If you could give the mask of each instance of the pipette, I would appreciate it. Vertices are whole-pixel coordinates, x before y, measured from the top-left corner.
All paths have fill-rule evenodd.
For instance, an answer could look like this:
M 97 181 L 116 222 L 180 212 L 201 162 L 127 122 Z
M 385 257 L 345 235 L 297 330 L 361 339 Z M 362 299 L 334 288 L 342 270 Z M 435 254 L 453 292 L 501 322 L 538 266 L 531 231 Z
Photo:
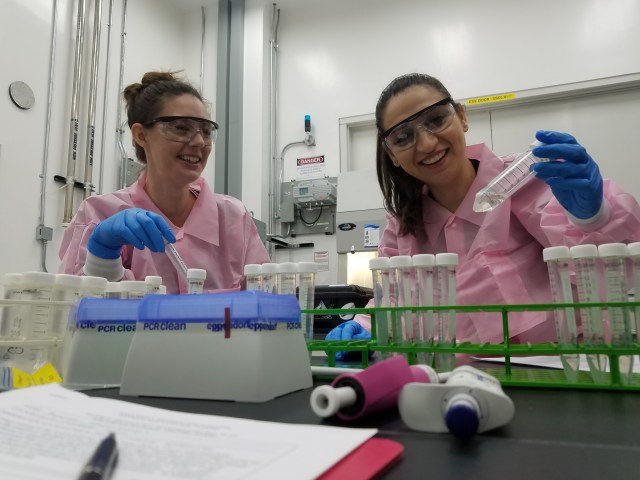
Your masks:
M 315 388 L 310 397 L 310 403 L 313 410 L 318 416 L 325 418 L 335 415 L 342 420 L 354 420 L 371 413 L 396 406 L 399 393 L 403 386 L 410 382 L 433 383 L 438 383 L 438 376 L 432 368 L 426 365 L 414 365 L 410 366 L 404 356 L 395 356 L 373 365 L 358 373 L 346 373 L 335 378 L 331 385 L 325 385 Z
M 188 284 L 187 278 L 188 268 L 175 248 L 173 244 L 170 243 L 165 240 L 165 252 L 168 257 L 178 272 L 183 278 Z
M 493 210 L 527 183 L 530 179 L 534 177 L 535 173 L 530 170 L 530 166 L 536 163 L 549 161 L 550 160 L 537 157 L 532 153 L 533 148 L 544 144 L 536 140 L 531 145 L 526 153 L 520 158 L 514 161 L 485 187 L 478 192 L 474 201 L 473 210 L 477 212 L 488 212 Z

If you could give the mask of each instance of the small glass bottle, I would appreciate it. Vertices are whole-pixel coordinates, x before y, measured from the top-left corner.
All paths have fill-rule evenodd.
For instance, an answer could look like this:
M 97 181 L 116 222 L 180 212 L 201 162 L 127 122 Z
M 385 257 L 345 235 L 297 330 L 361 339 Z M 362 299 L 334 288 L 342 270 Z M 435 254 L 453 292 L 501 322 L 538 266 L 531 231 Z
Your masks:
M 145 276 L 146 294 L 160 294 L 160 287 L 162 284 L 163 280 L 161 276 L 151 275 Z
M 312 262 L 301 262 L 297 265 L 298 277 L 298 298 L 300 306 L 302 310 L 311 310 L 315 308 L 315 276 L 318 268 L 316 263 Z M 304 336 L 307 341 L 313 340 L 314 326 L 314 315 L 310 313 L 302 313 L 301 317 Z
M 552 303 L 572 304 L 574 302 L 570 278 L 569 263 L 571 259 L 570 249 L 566 246 L 547 247 L 543 251 L 543 259 L 547 265 L 550 285 Z M 568 347 L 576 347 L 578 343 L 577 327 L 574 308 L 570 307 L 553 309 L 558 345 Z M 561 354 L 561 360 L 567 380 L 571 382 L 577 382 L 580 356 L 576 354 Z
M 204 293 L 204 285 L 206 278 L 206 270 L 200 269 L 190 268 L 187 272 L 188 289 L 187 292 L 189 294 L 200 294 Z
M 105 289 L 104 298 L 112 298 L 116 299 L 127 298 L 123 296 L 121 287 L 120 282 L 107 282 Z
M 246 281 L 246 290 L 251 291 L 262 291 L 262 266 L 259 264 L 248 264 L 244 266 L 244 273 Z
M 532 153 L 533 148 L 544 144 L 536 140 L 531 145 L 526 153 L 514 161 L 485 187 L 478 192 L 474 201 L 473 210 L 477 212 L 487 212 L 493 210 L 522 187 L 535 176 L 534 172 L 530 170 L 531 165 L 536 163 L 549 161 L 550 160 L 537 157 Z
M 144 281 L 134 280 L 120 280 L 120 291 L 122 299 L 142 299 L 146 292 L 147 287 Z
M 284 295 L 296 295 L 297 266 L 296 263 L 290 262 L 285 262 L 277 264 L 277 293 Z
M 458 255 L 454 253 L 439 253 L 435 255 L 435 273 L 437 284 L 438 299 L 436 304 L 440 306 L 456 306 L 457 281 L 456 277 L 458 261 Z M 438 340 L 441 346 L 454 346 L 456 337 L 456 310 L 440 311 L 435 315 L 435 330 L 437 330 Z M 455 369 L 455 353 L 443 353 L 436 354 L 436 360 L 439 367 L 445 371 L 449 371 Z
M 412 259 L 416 274 L 416 306 L 434 306 L 434 281 L 435 255 L 431 254 L 415 254 Z M 433 344 L 434 334 L 434 312 L 431 310 L 418 311 L 417 318 L 417 340 L 418 344 L 427 345 Z M 417 359 L 418 363 L 422 364 L 431 365 L 433 358 L 432 352 L 418 352 Z
M 263 263 L 262 266 L 262 281 L 263 291 L 267 293 L 272 293 L 274 294 L 278 292 L 277 281 L 277 264 L 273 263 Z
M 105 278 L 101 277 L 91 276 L 83 276 L 80 293 L 81 298 L 82 297 L 104 298 L 108 282 Z

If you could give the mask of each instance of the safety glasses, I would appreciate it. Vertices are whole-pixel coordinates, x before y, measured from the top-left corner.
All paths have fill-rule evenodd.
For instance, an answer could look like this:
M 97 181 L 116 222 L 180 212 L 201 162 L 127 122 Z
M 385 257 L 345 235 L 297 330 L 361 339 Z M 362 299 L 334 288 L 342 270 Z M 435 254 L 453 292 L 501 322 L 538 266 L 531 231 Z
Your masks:
M 416 142 L 418 128 L 422 128 L 432 134 L 436 134 L 447 128 L 452 122 L 455 115 L 455 110 L 453 101 L 449 96 L 431 105 L 398 123 L 381 134 L 386 146 L 391 152 L 396 153 L 410 148 L 414 146 Z
M 183 116 L 162 116 L 144 124 L 145 126 L 150 127 L 154 125 L 158 125 L 159 131 L 163 137 L 171 141 L 185 143 L 189 143 L 199 132 L 202 137 L 205 145 L 210 146 L 215 142 L 217 136 L 218 126 L 216 122 L 210 120 L 197 117 Z

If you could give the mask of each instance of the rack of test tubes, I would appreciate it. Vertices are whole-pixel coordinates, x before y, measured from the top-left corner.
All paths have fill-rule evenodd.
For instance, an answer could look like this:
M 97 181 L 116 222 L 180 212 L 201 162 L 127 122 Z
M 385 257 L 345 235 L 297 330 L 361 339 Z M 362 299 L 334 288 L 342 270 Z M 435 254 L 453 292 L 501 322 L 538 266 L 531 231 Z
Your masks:
M 470 356 L 479 369 L 485 369 L 500 380 L 503 385 L 578 388 L 640 390 L 640 301 L 640 242 L 628 244 L 582 245 L 574 247 L 552 247 L 544 250 L 543 256 L 548 268 L 552 301 L 544 304 L 484 305 L 456 305 L 456 274 L 457 258 L 455 254 L 421 255 L 370 259 L 374 290 L 374 307 L 347 309 L 350 313 L 370 315 L 372 339 L 353 341 L 310 341 L 307 347 L 312 351 L 327 352 L 330 367 L 336 365 L 335 352 L 361 352 L 359 358 L 363 369 L 376 360 L 404 354 L 411 364 L 429 364 L 439 372 L 449 371 L 460 356 Z M 546 343 L 510 343 L 510 317 L 536 311 L 553 318 L 557 339 Z M 459 315 L 491 315 L 501 324 L 503 341 L 499 343 L 464 343 L 456 341 L 456 321 Z M 574 286 L 570 281 L 571 272 L 575 274 Z

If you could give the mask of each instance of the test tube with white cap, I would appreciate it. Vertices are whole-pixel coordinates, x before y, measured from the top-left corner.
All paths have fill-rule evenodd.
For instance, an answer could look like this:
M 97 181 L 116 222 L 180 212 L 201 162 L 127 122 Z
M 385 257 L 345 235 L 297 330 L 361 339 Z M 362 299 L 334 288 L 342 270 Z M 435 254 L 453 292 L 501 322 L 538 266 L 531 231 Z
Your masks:
M 570 251 L 576 276 L 576 284 L 579 303 L 595 303 L 600 302 L 597 271 L 598 249 L 596 245 L 590 244 L 571 246 Z M 583 330 L 584 344 L 588 346 L 601 346 L 605 344 L 605 339 L 602 318 L 602 311 L 600 307 L 583 307 L 579 310 Z M 588 354 L 586 358 L 594 381 L 600 384 L 606 380 L 605 373 L 608 368 L 608 355 Z
M 25 305 L 23 316 L 27 323 L 26 331 L 26 340 L 49 340 L 53 337 L 52 326 L 53 312 L 50 303 L 53 293 L 53 287 L 55 283 L 55 274 L 32 271 L 23 273 L 23 288 L 22 299 L 39 302 L 31 305 Z M 43 344 L 25 348 L 24 358 L 27 365 L 34 366 L 42 362 L 50 360 L 51 347 Z
M 416 275 L 416 306 L 434 306 L 434 279 L 435 255 L 431 254 L 415 254 L 412 259 Z M 417 343 L 420 345 L 432 345 L 434 336 L 434 312 L 431 310 L 422 310 L 417 313 Z M 417 363 L 430 365 L 433 359 L 433 352 L 417 352 Z
M 262 291 L 262 266 L 259 264 L 248 264 L 244 266 L 244 273 L 246 280 L 246 290 L 251 291 Z
M 378 308 L 390 306 L 391 287 L 390 276 L 390 259 L 387 257 L 378 257 L 369 259 L 369 267 L 372 273 L 372 281 L 374 300 L 374 307 Z M 391 316 L 389 311 L 377 311 L 374 316 L 376 324 L 376 343 L 381 346 L 385 347 L 397 341 L 392 328 L 392 323 Z M 380 351 L 383 359 L 394 355 L 386 351 Z
M 163 280 L 161 276 L 153 275 L 149 275 L 145 277 L 146 294 L 160 294 L 160 287 L 162 284 Z
M 440 306 L 456 306 L 457 281 L 456 276 L 458 261 L 458 255 L 455 253 L 439 253 L 435 255 L 435 273 L 437 285 L 437 291 L 438 299 L 436 303 Z M 439 344 L 443 346 L 454 346 L 456 338 L 456 310 L 449 310 L 447 311 L 440 311 L 435 315 L 436 321 L 436 328 Z M 441 352 L 436 355 L 437 364 L 441 369 L 449 371 L 455 368 L 456 361 L 454 353 L 449 353 Z
M 202 269 L 191 268 L 187 270 L 187 294 L 202 294 L 204 291 L 204 285 L 206 278 L 206 270 Z
M 627 291 L 626 262 L 628 255 L 627 245 L 623 243 L 609 243 L 598 246 L 599 255 L 602 261 L 605 290 L 605 302 L 628 302 L 628 297 Z M 611 335 L 611 344 L 615 346 L 629 347 L 633 344 L 629 314 L 629 309 L 625 307 L 608 307 L 607 310 Z M 618 356 L 618 364 L 622 383 L 629 383 L 633 368 L 632 356 Z
M 634 299 L 636 302 L 640 302 L 640 242 L 634 242 L 627 245 L 628 248 L 628 252 L 631 262 L 632 271 L 634 287 L 633 286 Z M 636 342 L 640 343 L 640 307 L 634 307 L 634 312 L 636 336 Z
M 566 246 L 547 247 L 543 251 L 543 258 L 547 265 L 550 284 L 552 302 L 570 304 L 574 302 L 570 279 L 569 264 L 571 257 L 570 249 Z M 558 345 L 562 347 L 576 347 L 578 343 L 577 327 L 574 308 L 570 307 L 553 309 Z M 561 354 L 561 360 L 567 380 L 576 383 L 579 370 L 579 363 L 580 359 L 578 353 Z
M 296 295 L 297 267 L 296 263 L 290 262 L 285 262 L 277 264 L 277 293 L 284 295 Z
M 271 293 L 275 294 L 278 290 L 277 283 L 277 274 L 278 268 L 277 264 L 273 263 L 263 263 L 262 266 L 262 281 L 263 291 L 267 293 Z
M 531 145 L 526 153 L 514 161 L 485 187 L 477 193 L 474 201 L 473 210 L 477 212 L 487 212 L 493 210 L 522 187 L 535 176 L 534 172 L 530 170 L 531 165 L 536 163 L 549 161 L 549 159 L 540 158 L 532 154 L 532 149 L 543 144 L 536 140 Z
M 312 262 L 301 262 L 297 264 L 298 276 L 298 298 L 300 306 L 302 310 L 311 310 L 315 308 L 315 277 L 318 267 L 316 263 Z M 301 316 L 303 331 L 306 340 L 313 340 L 314 326 L 314 315 L 310 313 L 302 313 Z
M 394 281 L 394 289 L 396 297 L 396 307 L 409 307 L 414 305 L 412 299 L 412 260 L 411 256 L 403 256 L 395 256 L 390 258 L 390 265 Z M 404 343 L 412 343 L 414 336 L 414 330 L 413 313 L 408 310 L 403 310 L 399 312 L 393 312 L 392 316 L 392 320 L 395 330 L 399 334 L 396 338 Z

